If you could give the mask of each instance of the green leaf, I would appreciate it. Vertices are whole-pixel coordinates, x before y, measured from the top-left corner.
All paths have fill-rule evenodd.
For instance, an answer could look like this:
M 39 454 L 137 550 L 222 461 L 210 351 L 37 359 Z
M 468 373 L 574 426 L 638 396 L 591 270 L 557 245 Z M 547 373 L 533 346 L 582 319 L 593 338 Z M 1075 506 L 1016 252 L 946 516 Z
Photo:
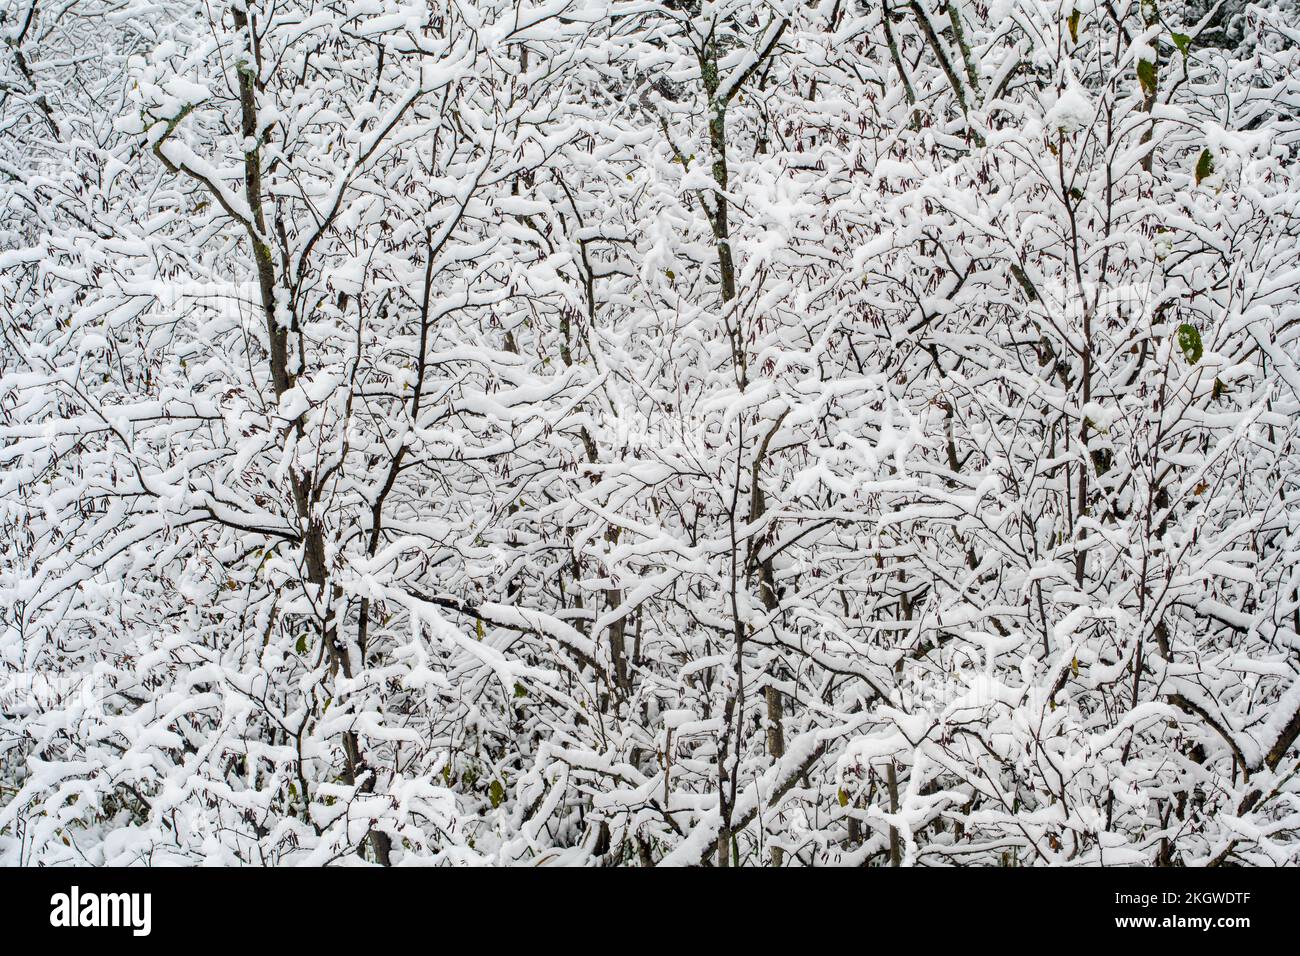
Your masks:
M 1157 88 L 1157 69 L 1155 63 L 1149 60 L 1140 60 L 1137 69 L 1137 75 L 1144 93 L 1148 96 L 1153 95 Z
M 837 798 L 840 806 L 845 807 L 849 804 L 849 795 L 845 789 L 840 788 L 837 794 Z
M 1203 345 L 1199 331 L 1192 324 L 1183 323 L 1176 331 L 1176 339 L 1179 346 L 1190 363 L 1194 364 L 1199 361 L 1203 354 Z
M 521 683 L 515 683 L 513 690 L 515 698 L 523 698 L 527 696 L 527 692 Z
M 1080 10 L 1074 9 L 1071 14 L 1068 20 L 1068 25 L 1071 36 L 1072 42 L 1078 43 L 1078 30 L 1081 18 Z
M 1198 158 L 1195 169 L 1195 179 L 1197 186 L 1206 178 L 1213 174 L 1215 167 L 1213 156 L 1208 148 L 1203 150 Z
M 304 634 L 298 638 L 295 648 L 296 652 L 300 655 L 306 655 L 308 651 L 308 644 L 306 635 Z
M 499 780 L 493 780 L 489 790 L 489 798 L 493 809 L 498 808 L 503 801 L 505 794 L 503 786 Z
M 1171 34 L 1171 40 L 1185 58 L 1187 57 L 1190 47 L 1191 37 L 1182 33 L 1175 32 Z

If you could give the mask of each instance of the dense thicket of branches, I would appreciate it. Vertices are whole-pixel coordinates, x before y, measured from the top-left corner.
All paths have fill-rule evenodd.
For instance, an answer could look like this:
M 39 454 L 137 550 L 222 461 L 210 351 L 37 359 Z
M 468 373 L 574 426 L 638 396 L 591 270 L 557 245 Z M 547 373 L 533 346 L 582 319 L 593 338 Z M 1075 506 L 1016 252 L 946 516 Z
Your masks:
M 837 865 L 1298 864 L 1300 856 L 1300 18 L 1288 0 L 1262 6 L 1127 0 L 3 0 L 0 84 L 0 861 L 8 863 L 328 863 Z

